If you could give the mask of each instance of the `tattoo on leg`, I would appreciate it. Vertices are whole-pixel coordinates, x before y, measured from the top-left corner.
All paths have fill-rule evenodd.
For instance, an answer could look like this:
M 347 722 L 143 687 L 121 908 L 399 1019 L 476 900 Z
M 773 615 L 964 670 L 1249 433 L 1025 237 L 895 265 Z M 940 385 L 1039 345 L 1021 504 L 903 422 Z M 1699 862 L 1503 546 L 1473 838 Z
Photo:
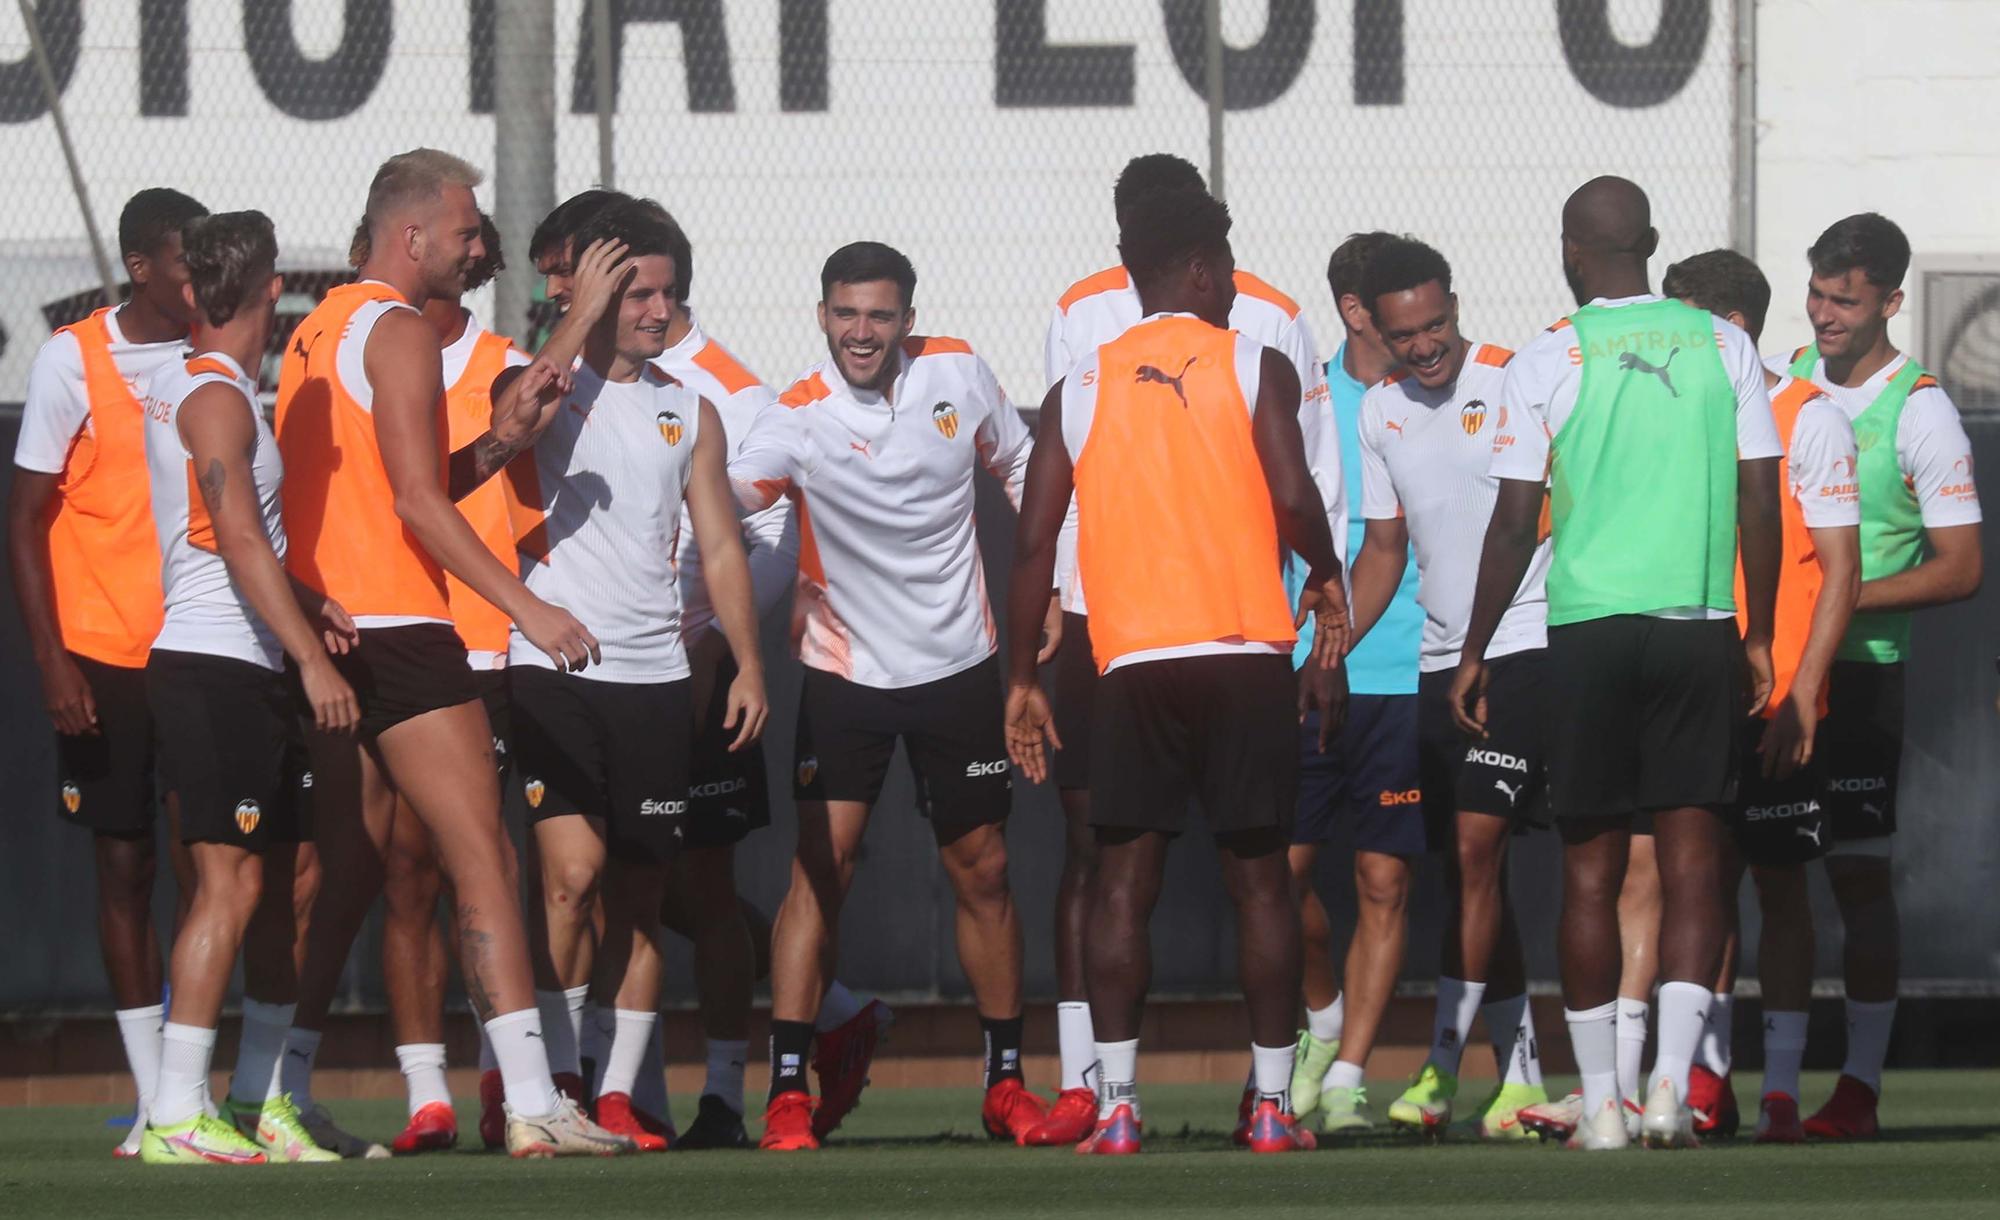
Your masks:
M 480 917 L 476 905 L 465 903 L 457 907 L 461 947 L 461 966 L 468 998 L 482 1023 L 494 1016 L 493 1005 L 485 986 L 485 975 L 490 965 L 493 937 L 475 926 Z

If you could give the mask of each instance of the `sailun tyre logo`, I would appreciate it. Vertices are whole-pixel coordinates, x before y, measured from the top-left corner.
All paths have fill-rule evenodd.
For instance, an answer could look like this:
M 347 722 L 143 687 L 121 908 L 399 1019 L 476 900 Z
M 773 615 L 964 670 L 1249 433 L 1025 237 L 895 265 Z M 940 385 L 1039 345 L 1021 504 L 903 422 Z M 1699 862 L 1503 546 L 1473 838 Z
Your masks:
M 939 431 L 947 440 L 955 439 L 958 429 L 958 414 L 955 406 L 949 402 L 941 401 L 934 405 L 931 411 L 933 422 Z
M 663 439 L 671 446 L 678 446 L 684 435 L 684 424 L 682 418 L 675 412 L 663 409 L 656 417 L 656 424 Z
M 235 823 L 241 833 L 247 835 L 253 833 L 261 822 L 261 808 L 255 800 L 245 799 L 237 803 L 234 812 Z

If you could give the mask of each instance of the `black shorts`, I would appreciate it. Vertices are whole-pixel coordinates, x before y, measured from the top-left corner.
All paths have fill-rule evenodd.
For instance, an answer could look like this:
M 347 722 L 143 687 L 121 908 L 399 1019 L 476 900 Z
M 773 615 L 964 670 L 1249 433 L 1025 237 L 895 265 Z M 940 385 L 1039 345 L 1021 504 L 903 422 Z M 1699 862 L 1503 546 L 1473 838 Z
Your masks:
M 512 745 L 511 708 L 507 673 L 505 669 L 472 671 L 473 687 L 487 714 L 498 775 L 504 788 L 512 766 Z
M 918 812 L 930 820 L 937 842 L 949 843 L 976 828 L 1004 821 L 1010 811 L 1012 783 L 1003 726 L 1004 707 L 997 657 L 990 657 L 968 670 L 918 686 L 894 689 L 868 687 L 809 666 L 804 671 L 795 739 L 794 799 L 798 801 L 857 801 L 871 804 L 878 798 L 899 736 L 905 744 L 916 783 Z
M 1536 648 L 1488 661 L 1486 739 L 1475 741 L 1461 733 L 1453 719 L 1449 696 L 1456 668 L 1420 674 L 1419 682 L 1419 731 L 1423 764 L 1422 785 L 1427 818 L 1451 825 L 1460 811 L 1505 818 L 1520 828 L 1547 826 L 1550 820 L 1545 796 L 1547 755 L 1546 712 L 1547 650 Z
M 304 791 L 309 774 L 295 695 L 286 675 L 243 660 L 155 648 L 146 667 L 147 693 L 160 734 L 162 755 L 179 798 L 181 835 L 183 842 L 218 842 L 260 852 L 270 845 L 309 841 Z
M 481 697 L 462 642 L 451 624 L 419 623 L 389 627 L 361 628 L 357 647 L 335 658 L 336 665 L 353 688 L 361 706 L 360 736 L 368 740 L 403 722 L 441 708 L 451 707 Z
M 1631 815 L 1684 807 L 1725 808 L 1736 798 L 1736 736 L 1746 702 L 1744 653 L 1734 620 L 1679 620 L 1637 615 L 1620 615 L 1550 628 L 1547 652 L 1547 725 L 1549 793 L 1553 816 L 1559 820 Z
M 100 834 L 118 837 L 137 837 L 151 834 L 156 811 L 155 782 L 156 739 L 153 715 L 147 695 L 146 668 L 115 666 L 70 652 L 90 690 L 97 714 L 97 732 L 84 735 L 56 734 L 58 810 L 64 819 Z
M 1826 778 L 1825 798 L 1832 843 L 1882 838 L 1895 833 L 1905 699 L 1905 665 L 1836 660 L 1831 668 L 1828 686 L 1828 713 L 1820 725 L 1814 754 L 1825 760 Z
M 686 847 L 714 847 L 738 843 L 753 830 L 769 825 L 769 788 L 762 739 L 733 752 L 728 749 L 738 730 L 722 728 L 727 715 L 729 687 L 739 672 L 732 656 L 725 651 L 717 669 L 706 706 L 694 717 L 687 824 L 684 841 Z
M 685 836 L 691 726 L 689 680 L 645 684 L 608 682 L 531 665 L 509 667 L 516 770 L 523 788 L 529 824 L 557 816 L 582 815 L 603 820 L 608 851 L 617 858 L 663 864 L 672 858 Z
M 1093 656 L 1087 616 L 1065 612 L 1062 616 L 1062 643 L 1049 667 L 1049 689 L 1054 727 L 1064 747 L 1053 755 L 1052 774 L 1058 789 L 1077 790 L 1089 788 L 1089 763 L 1094 701 L 1100 676 Z
M 1291 841 L 1296 844 L 1319 844 L 1340 839 L 1350 840 L 1354 850 L 1412 857 L 1437 848 L 1421 802 L 1417 695 L 1350 695 L 1342 728 L 1323 753 L 1318 748 L 1319 711 L 1310 712 L 1298 729 L 1299 753 L 1298 799 Z
M 1824 805 L 1823 735 L 1816 742 L 1813 757 L 1807 766 L 1782 779 L 1763 777 L 1759 746 L 1768 721 L 1758 716 L 1745 722 L 1739 733 L 1740 770 L 1738 799 L 1729 809 L 1729 823 L 1739 851 L 1748 863 L 1759 868 L 1781 868 L 1806 864 L 1825 855 L 1832 842 Z
M 1212 831 L 1219 835 L 1274 828 L 1289 837 L 1295 819 L 1299 785 L 1295 679 L 1286 655 L 1223 654 L 1143 661 L 1104 673 L 1095 704 L 1095 750 L 1092 758 L 1090 823 L 1094 827 L 1178 834 L 1184 827 L 1189 798 L 1199 800 Z

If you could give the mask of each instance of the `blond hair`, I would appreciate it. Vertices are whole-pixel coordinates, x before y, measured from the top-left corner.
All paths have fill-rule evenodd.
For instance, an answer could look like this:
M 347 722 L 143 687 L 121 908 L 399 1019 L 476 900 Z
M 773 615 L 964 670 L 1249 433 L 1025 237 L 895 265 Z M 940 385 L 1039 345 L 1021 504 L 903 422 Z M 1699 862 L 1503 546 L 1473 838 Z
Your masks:
M 463 159 L 437 149 L 419 148 L 390 157 L 377 171 L 371 184 L 363 222 L 371 228 L 390 216 L 412 205 L 436 200 L 448 186 L 477 187 L 483 180 L 482 172 Z

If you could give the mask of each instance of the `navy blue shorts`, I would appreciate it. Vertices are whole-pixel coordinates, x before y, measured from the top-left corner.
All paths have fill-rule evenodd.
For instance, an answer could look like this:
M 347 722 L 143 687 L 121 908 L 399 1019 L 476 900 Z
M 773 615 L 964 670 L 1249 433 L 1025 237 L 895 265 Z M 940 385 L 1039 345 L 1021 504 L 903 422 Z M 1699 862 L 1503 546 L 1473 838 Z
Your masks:
M 1292 840 L 1296 844 L 1321 844 L 1337 838 L 1350 841 L 1355 850 L 1411 857 L 1433 849 L 1433 833 L 1426 824 L 1419 779 L 1418 695 L 1350 695 L 1345 725 L 1323 754 L 1317 749 L 1318 713 L 1310 713 L 1300 728 L 1299 802 Z

